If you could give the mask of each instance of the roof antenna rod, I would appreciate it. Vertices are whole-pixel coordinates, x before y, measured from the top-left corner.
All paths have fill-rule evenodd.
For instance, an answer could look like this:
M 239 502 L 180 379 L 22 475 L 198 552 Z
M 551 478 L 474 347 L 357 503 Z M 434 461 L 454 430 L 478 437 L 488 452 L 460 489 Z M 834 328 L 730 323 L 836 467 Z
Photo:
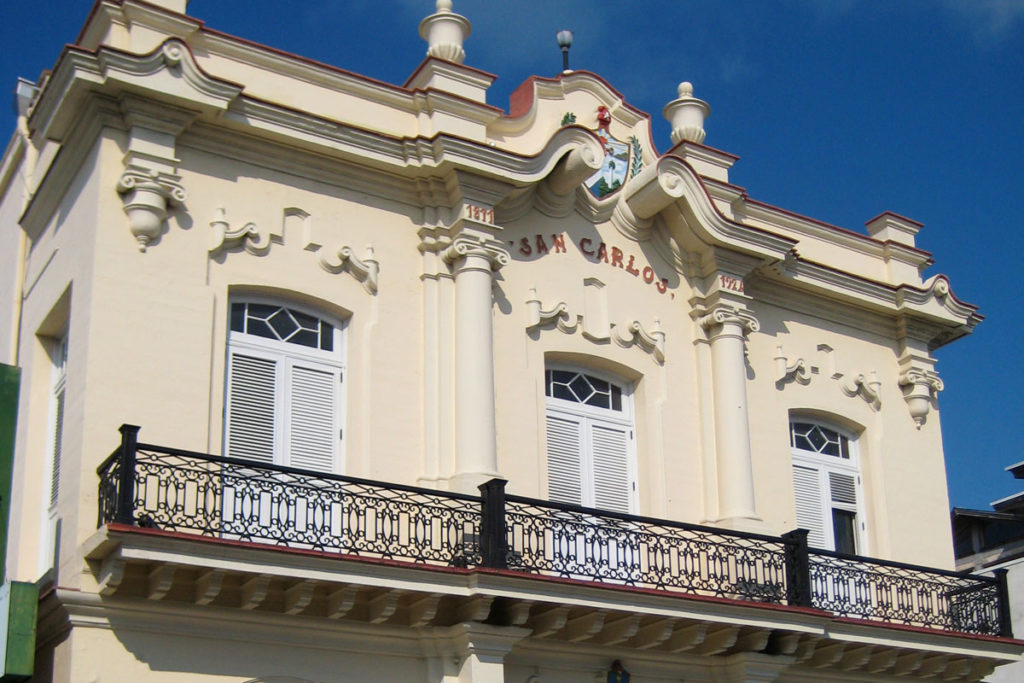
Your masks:
M 562 70 L 564 74 L 570 72 L 569 63 L 569 48 L 571 47 L 573 39 L 573 33 L 569 30 L 560 30 L 556 35 L 557 41 L 560 48 L 561 48 L 563 65 Z

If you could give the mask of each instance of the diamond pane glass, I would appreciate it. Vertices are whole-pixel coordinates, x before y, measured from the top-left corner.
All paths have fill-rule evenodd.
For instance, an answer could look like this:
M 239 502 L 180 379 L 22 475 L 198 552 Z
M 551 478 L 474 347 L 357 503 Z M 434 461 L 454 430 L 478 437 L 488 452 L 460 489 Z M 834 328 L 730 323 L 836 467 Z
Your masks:
M 849 446 L 847 438 L 836 431 L 816 424 L 797 422 L 791 422 L 791 444 L 793 448 L 846 459 L 849 459 Z
M 582 403 L 587 401 L 592 392 L 592 388 L 585 376 L 578 374 L 569 385 L 575 395 L 577 400 Z
M 283 307 L 266 304 L 248 303 L 235 303 L 231 309 L 231 330 L 283 341 L 312 348 L 319 348 L 326 351 L 333 351 L 334 343 L 334 327 L 311 315 Z
M 286 340 L 297 330 L 298 326 L 286 309 L 280 309 L 270 317 L 269 322 L 277 334 L 279 339 Z

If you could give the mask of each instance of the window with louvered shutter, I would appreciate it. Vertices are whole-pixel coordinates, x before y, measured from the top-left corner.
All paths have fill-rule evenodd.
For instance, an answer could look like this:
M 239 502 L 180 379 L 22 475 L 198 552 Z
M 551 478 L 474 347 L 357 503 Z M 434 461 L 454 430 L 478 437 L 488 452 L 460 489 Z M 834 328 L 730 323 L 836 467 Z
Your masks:
M 794 488 L 796 501 L 796 517 L 798 526 L 809 531 L 808 542 L 811 547 L 823 548 L 828 546 L 825 535 L 825 521 L 821 498 L 820 478 L 818 469 L 793 464 L 793 470 Z
M 343 375 L 341 327 L 294 308 L 266 303 L 242 302 L 231 305 L 225 420 L 225 453 L 231 457 L 327 472 L 338 472 L 341 467 L 343 408 Z
M 52 441 L 52 462 L 51 471 L 49 504 L 51 508 L 56 506 L 59 499 L 60 487 L 60 478 L 63 444 L 63 433 L 65 392 L 62 386 L 55 397 L 54 422 Z
M 338 390 L 340 386 L 339 371 L 328 366 L 314 365 L 309 362 L 292 361 L 290 369 L 290 388 L 287 407 L 286 433 L 285 438 L 288 445 L 288 459 L 291 466 L 322 471 L 334 471 L 335 446 L 338 436 Z
M 633 424 L 628 393 L 618 384 L 586 373 L 565 369 L 547 369 L 546 376 L 547 413 L 546 417 L 548 494 L 550 500 L 627 513 L 634 510 Z
M 236 352 L 231 352 L 229 364 L 227 438 L 227 456 L 262 462 L 273 462 L 275 457 L 277 426 L 277 361 Z
M 549 411 L 547 416 L 548 490 L 548 497 L 551 501 L 583 505 L 581 461 L 583 450 L 582 430 L 581 419 L 570 415 L 553 414 Z
M 802 419 L 790 423 L 792 464 L 797 526 L 808 530 L 808 543 L 813 547 L 850 553 L 863 552 L 864 537 L 859 493 L 860 479 L 856 443 L 851 437 L 830 426 Z

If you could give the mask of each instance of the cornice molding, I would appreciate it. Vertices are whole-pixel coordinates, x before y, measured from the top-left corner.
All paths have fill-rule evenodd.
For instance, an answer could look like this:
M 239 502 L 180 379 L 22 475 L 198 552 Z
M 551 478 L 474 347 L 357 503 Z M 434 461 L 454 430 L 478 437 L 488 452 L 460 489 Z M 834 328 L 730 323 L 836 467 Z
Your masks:
M 742 212 L 747 219 L 762 221 L 770 226 L 791 230 L 815 239 L 837 245 L 885 261 L 887 249 L 896 260 L 916 266 L 924 267 L 932 262 L 931 254 L 918 248 L 887 241 L 876 240 L 868 236 L 789 211 L 751 198 L 742 190 L 742 196 L 735 200 L 740 204 Z
M 66 48 L 29 115 L 29 127 L 35 133 L 53 139 L 62 139 L 70 125 L 79 114 L 80 101 L 89 90 L 97 90 L 115 95 L 125 91 L 142 92 L 149 99 L 186 105 L 198 111 L 222 112 L 242 93 L 242 86 L 212 77 L 198 66 L 187 44 L 173 37 L 148 54 L 136 55 L 105 46 L 91 52 L 72 46 Z
M 940 275 L 929 280 L 921 288 L 908 285 L 894 286 L 865 278 L 800 258 L 790 261 L 774 272 L 770 267 L 759 272 L 769 280 L 785 280 L 798 287 L 814 291 L 823 296 L 893 317 L 900 316 L 914 319 L 921 333 L 930 335 L 927 341 L 935 348 L 971 332 L 982 319 L 974 306 L 962 302 L 953 295 L 947 279 Z
M 74 126 L 70 129 L 56 156 L 45 171 L 43 176 L 29 200 L 19 222 L 30 238 L 35 238 L 42 231 L 68 189 L 72 187 L 74 178 L 81 172 L 87 159 L 104 129 L 121 132 L 127 130 L 117 101 L 101 95 L 94 94 L 84 101 Z

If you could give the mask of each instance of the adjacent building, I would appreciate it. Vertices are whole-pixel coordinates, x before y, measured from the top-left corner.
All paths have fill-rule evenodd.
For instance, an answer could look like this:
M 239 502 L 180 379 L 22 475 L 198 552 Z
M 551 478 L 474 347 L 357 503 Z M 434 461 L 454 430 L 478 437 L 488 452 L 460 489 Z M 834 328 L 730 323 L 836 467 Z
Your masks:
M 1024 491 L 993 502 L 990 510 L 977 510 L 954 507 L 952 511 L 952 521 L 957 570 L 967 572 L 1005 574 L 1009 593 L 1011 623 L 1019 632 L 1024 626 Z M 1024 672 L 1024 663 L 1019 662 L 1000 668 L 985 680 L 1010 683 L 1020 679 Z M 1024 479 L 1024 461 L 1005 468 L 1017 479 Z
M 7 575 L 40 586 L 36 681 L 49 681 L 625 681 L 977 680 L 1024 651 L 1010 630 L 1004 581 L 953 572 L 934 350 L 969 333 L 981 319 L 940 274 L 923 278 L 932 256 L 915 245 L 920 223 L 886 211 L 853 232 L 760 202 L 728 180 L 736 156 L 704 144 L 707 106 L 685 82 L 665 107 L 672 140 L 652 140 L 649 116 L 627 104 L 631 83 L 612 84 L 585 70 L 529 79 L 513 94 L 508 112 L 486 101 L 493 75 L 471 67 L 464 48 L 471 24 L 445 0 L 419 26 L 428 54 L 402 85 L 391 85 L 221 33 L 186 15 L 186 0 L 98 0 L 78 38 L 38 82 L 18 84 L 19 123 L 0 165 L 0 357 L 22 369 Z

